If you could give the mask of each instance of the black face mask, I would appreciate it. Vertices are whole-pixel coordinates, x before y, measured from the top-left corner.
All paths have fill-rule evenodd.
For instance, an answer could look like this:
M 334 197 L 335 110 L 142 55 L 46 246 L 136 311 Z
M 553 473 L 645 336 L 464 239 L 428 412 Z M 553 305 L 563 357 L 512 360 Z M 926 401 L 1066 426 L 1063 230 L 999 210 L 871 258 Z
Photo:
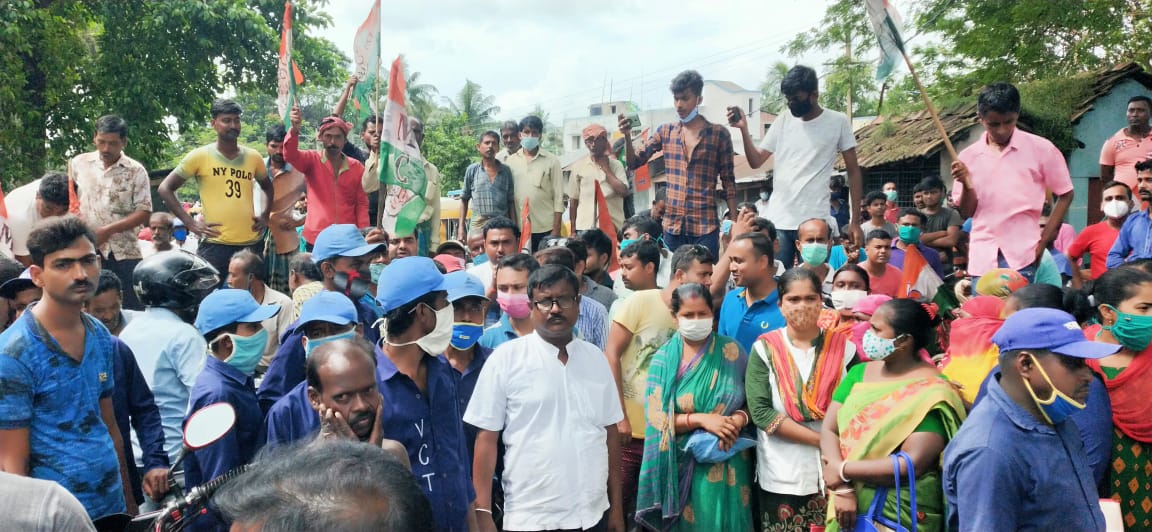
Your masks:
M 804 116 L 812 110 L 813 106 L 809 99 L 797 102 L 788 102 L 788 108 L 793 116 L 799 118 Z

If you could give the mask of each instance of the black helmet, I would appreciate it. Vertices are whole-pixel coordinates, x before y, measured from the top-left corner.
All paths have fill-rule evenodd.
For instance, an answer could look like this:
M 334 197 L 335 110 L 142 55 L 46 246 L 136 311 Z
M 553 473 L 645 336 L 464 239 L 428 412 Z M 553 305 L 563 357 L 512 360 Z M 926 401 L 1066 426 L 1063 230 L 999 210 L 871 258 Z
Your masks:
M 201 257 L 183 250 L 173 250 L 158 253 L 142 260 L 134 269 L 132 279 L 134 289 L 140 301 L 147 306 L 174 309 L 186 309 L 198 307 L 202 299 L 216 288 L 220 281 L 219 273 L 213 266 Z

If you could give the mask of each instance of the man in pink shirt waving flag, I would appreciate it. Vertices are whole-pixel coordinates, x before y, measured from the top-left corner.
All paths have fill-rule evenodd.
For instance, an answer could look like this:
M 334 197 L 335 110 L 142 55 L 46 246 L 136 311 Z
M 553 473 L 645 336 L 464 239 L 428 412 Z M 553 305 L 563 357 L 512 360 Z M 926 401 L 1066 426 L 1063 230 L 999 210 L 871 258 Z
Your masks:
M 384 209 L 382 213 L 382 228 L 393 238 L 403 238 L 414 234 L 421 214 L 426 206 L 425 194 L 427 179 L 420 150 L 411 132 L 405 104 L 406 85 L 401 58 L 397 57 L 392 64 L 389 75 L 388 96 L 384 111 L 380 158 L 380 181 L 386 195 Z

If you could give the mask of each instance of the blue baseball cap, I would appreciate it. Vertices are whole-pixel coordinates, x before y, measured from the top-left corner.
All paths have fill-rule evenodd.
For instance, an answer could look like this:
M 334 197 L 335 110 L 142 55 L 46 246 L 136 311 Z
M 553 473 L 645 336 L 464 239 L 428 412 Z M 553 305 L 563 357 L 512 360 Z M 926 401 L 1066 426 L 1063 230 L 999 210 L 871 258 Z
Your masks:
M 235 289 L 221 289 L 213 292 L 203 299 L 199 307 L 195 322 L 195 326 L 202 335 L 235 323 L 254 323 L 261 322 L 274 316 L 281 310 L 279 304 L 260 305 L 247 290 Z
M 487 300 L 485 287 L 481 281 L 474 275 L 465 271 L 458 271 L 444 275 L 445 282 L 444 286 L 447 291 L 447 298 L 450 303 L 466 297 L 478 297 Z
M 351 224 L 336 224 L 328 227 L 318 234 L 313 247 L 312 256 L 314 262 L 319 263 L 324 260 L 334 257 L 358 257 L 380 250 L 385 244 L 368 244 L 356 226 Z
M 1099 359 L 1116 353 L 1122 346 L 1086 340 L 1082 329 L 1071 314 L 1057 309 L 1045 308 L 1027 308 L 1010 315 L 991 339 L 1001 352 L 1018 350 L 1037 349 L 1049 351 L 1072 357 L 1086 359 Z
M 443 290 L 447 290 L 445 277 L 436 266 L 431 258 L 411 256 L 395 260 L 388 266 L 386 279 L 382 278 L 379 284 L 376 299 L 386 313 L 402 306 L 430 292 Z
M 299 326 L 315 321 L 327 322 L 339 325 L 345 325 L 358 322 L 358 316 L 356 307 L 348 297 L 340 293 L 326 290 L 318 293 L 303 304 L 298 321 Z

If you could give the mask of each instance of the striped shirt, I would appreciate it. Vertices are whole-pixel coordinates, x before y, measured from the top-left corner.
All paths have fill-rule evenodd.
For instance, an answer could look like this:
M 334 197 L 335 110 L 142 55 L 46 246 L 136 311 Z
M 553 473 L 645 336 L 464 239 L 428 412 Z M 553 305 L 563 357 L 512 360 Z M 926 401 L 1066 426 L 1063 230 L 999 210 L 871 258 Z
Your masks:
M 715 201 L 717 179 L 722 184 L 726 200 L 735 203 L 735 180 L 733 166 L 733 146 L 730 133 L 725 126 L 710 123 L 705 120 L 705 124 L 699 135 L 699 141 L 688 158 L 681 125 L 679 122 L 660 125 L 651 136 L 629 169 L 635 169 L 647 162 L 654 153 L 663 151 L 668 186 L 663 228 L 671 234 L 697 236 L 706 235 L 719 229 L 718 215 Z

